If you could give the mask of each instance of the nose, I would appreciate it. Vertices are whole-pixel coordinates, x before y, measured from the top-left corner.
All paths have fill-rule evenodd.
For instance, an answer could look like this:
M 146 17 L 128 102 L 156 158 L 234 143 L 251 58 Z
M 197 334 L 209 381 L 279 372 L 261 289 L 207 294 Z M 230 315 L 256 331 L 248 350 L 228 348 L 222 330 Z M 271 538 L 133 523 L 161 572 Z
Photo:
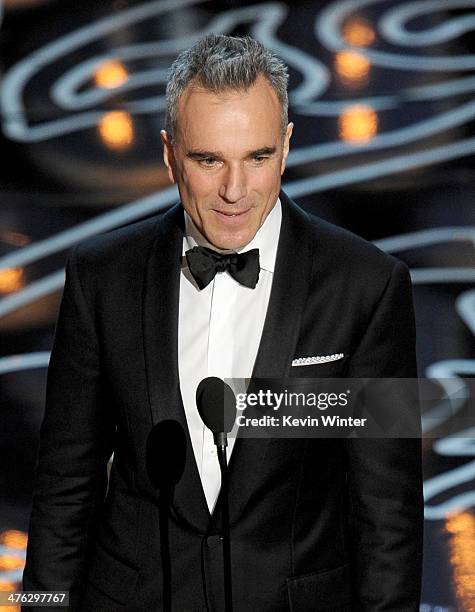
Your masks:
M 244 169 L 238 164 L 229 167 L 223 177 L 223 181 L 219 192 L 221 197 L 228 202 L 233 203 L 238 201 L 247 195 L 246 177 Z

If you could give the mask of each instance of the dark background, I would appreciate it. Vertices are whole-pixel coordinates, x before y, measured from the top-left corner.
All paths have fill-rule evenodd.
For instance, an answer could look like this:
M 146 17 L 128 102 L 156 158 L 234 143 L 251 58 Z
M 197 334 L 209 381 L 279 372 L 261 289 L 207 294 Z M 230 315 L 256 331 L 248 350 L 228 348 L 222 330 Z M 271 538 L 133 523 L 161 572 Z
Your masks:
M 296 123 L 283 188 L 305 208 L 368 239 L 404 260 L 411 267 L 418 329 L 419 376 L 433 378 L 442 399 L 451 396 L 450 380 L 474 376 L 475 292 L 474 162 L 475 62 L 473 35 L 475 8 L 467 8 L 468 3 L 446 0 L 443 11 L 427 3 L 366 0 L 350 3 L 342 1 L 257 3 L 253 2 L 176 1 L 170 2 L 11 0 L 3 3 L 0 33 L 0 187 L 0 588 L 16 587 L 21 579 L 39 429 L 43 411 L 47 359 L 52 343 L 68 249 L 83 238 L 151 214 L 177 201 L 176 191 L 167 183 L 158 131 L 163 127 L 165 72 L 177 53 L 207 32 L 253 35 L 283 58 L 290 67 L 290 119 Z M 426 538 L 422 611 L 475 610 L 475 431 L 455 430 L 453 439 L 434 439 L 425 415 Z M 450 408 L 453 412 L 467 409 L 466 401 L 451 398 Z

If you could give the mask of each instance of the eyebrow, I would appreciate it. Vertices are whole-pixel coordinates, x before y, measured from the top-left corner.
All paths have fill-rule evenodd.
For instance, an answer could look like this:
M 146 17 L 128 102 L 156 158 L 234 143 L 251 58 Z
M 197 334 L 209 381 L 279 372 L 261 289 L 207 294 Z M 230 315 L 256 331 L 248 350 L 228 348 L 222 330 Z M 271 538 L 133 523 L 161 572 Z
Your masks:
M 217 151 L 193 150 L 189 150 L 186 155 L 189 159 L 200 160 L 208 158 L 223 159 L 223 156 L 221 152 Z M 273 155 L 276 151 L 276 146 L 266 146 L 255 150 L 247 152 L 245 156 L 246 158 L 258 156 Z

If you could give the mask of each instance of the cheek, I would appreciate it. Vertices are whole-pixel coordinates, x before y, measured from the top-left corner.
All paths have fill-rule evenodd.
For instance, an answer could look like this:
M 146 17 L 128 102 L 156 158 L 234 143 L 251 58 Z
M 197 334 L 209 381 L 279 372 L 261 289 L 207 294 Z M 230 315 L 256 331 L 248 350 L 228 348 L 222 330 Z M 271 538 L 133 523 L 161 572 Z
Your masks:
M 269 195 L 275 191 L 279 190 L 281 174 L 280 171 L 280 162 L 265 170 L 267 171 L 259 174 L 255 177 L 254 187 L 257 189 L 265 196 Z
M 207 176 L 201 172 L 191 170 L 183 172 L 183 181 L 189 193 L 196 198 L 201 198 L 216 191 L 216 178 L 214 181 L 211 176 Z

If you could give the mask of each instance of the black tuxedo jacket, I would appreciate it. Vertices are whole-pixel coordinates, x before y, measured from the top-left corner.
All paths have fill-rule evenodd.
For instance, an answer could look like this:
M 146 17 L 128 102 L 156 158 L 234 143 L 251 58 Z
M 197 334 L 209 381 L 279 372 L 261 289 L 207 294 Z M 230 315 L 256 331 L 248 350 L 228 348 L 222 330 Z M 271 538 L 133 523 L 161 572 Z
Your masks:
M 167 212 L 81 243 L 69 257 L 64 291 L 48 375 L 46 411 L 41 430 L 40 452 L 23 583 L 24 590 L 70 590 L 71 609 L 83 612 L 163 610 L 164 589 L 170 588 L 174 612 L 223 611 L 220 505 L 210 517 L 188 434 L 179 388 L 177 337 L 179 286 L 183 230 L 182 211 L 179 204 Z M 230 510 L 234 607 L 236 612 L 347 610 L 415 612 L 419 609 L 422 537 L 422 500 L 420 440 L 242 439 L 238 437 L 230 461 Z M 253 377 L 415 377 L 414 328 L 410 281 L 406 266 L 358 237 L 307 214 L 281 192 L 283 215 L 271 296 Z M 187 459 L 164 521 L 160 514 L 159 493 L 151 482 L 146 463 L 146 443 L 153 426 L 169 418 L 179 423 L 186 433 Z M 290 366 L 295 357 L 344 352 L 343 360 L 297 368 Z M 107 461 L 114 450 L 114 460 L 107 486 Z M 168 547 L 170 567 L 164 572 L 164 545 Z

